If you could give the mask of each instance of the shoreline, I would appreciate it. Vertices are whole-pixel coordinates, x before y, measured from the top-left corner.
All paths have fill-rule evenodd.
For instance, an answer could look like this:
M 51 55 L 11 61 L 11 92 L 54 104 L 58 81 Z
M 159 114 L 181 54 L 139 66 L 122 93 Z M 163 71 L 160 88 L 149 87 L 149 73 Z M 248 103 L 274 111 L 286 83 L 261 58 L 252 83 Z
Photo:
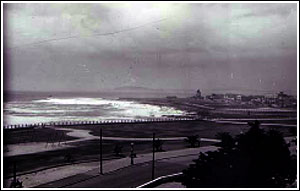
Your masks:
M 111 117 L 103 116 L 102 120 L 123 119 L 139 119 L 160 118 L 185 117 L 206 118 L 204 117 L 213 118 L 220 118 L 233 117 L 229 115 L 241 117 L 249 117 L 249 113 L 256 118 L 273 117 L 275 118 L 285 116 L 296 116 L 297 110 L 293 109 L 277 108 L 270 108 L 254 106 L 246 105 L 240 105 L 236 103 L 230 104 L 214 102 L 207 100 L 203 100 L 189 97 L 183 98 L 166 98 L 168 97 L 160 98 L 121 98 L 123 97 L 115 98 L 106 98 L 102 97 L 103 100 L 107 99 L 109 100 L 116 101 L 133 102 L 137 104 L 148 105 L 155 107 L 159 107 L 160 116 L 153 116 L 150 110 L 147 116 L 134 116 L 134 108 L 130 108 L 133 113 L 128 116 L 125 113 L 122 117 L 122 108 L 116 108 L 121 114 L 111 114 L 116 117 Z M 93 121 L 97 121 L 101 119 L 101 113 L 93 115 L 84 113 L 80 116 L 82 120 Z M 55 117 L 47 116 L 40 115 L 41 121 L 34 123 L 49 123 L 52 121 L 59 122 L 59 120 L 55 120 Z M 86 96 L 82 97 L 50 97 L 53 99 L 63 99 L 67 98 L 70 99 L 74 98 L 76 101 L 76 98 L 95 98 L 102 99 L 99 97 L 90 97 Z M 71 112 L 69 117 L 67 114 L 66 117 L 65 122 L 72 121 L 79 121 L 73 117 Z M 4 122 L 9 120 L 10 117 L 18 117 L 18 115 L 12 114 L 6 115 L 4 112 Z M 170 114 L 163 114 L 164 112 L 161 108 L 166 108 L 170 109 Z M 13 124 L 5 122 L 4 125 L 17 125 L 23 123 L 17 123 Z M 88 105 L 92 111 L 94 110 L 93 105 Z M 45 98 L 42 99 L 49 99 L 49 97 Z M 175 112 L 172 115 L 172 110 Z M 68 121 L 68 117 L 70 118 Z
M 83 103 L 79 103 L 78 107 L 85 106 L 92 111 L 97 112 L 95 108 L 96 105 L 102 106 L 103 105 L 114 105 L 114 100 L 121 106 L 114 109 L 114 106 L 109 106 L 112 108 L 105 109 L 98 114 L 92 114 L 88 112 L 77 116 L 77 118 L 74 118 L 73 113 L 68 114 L 64 116 L 57 115 L 61 118 L 65 117 L 65 119 L 55 120 L 56 116 L 49 115 L 45 115 L 35 116 L 41 118 L 40 120 L 32 119 L 31 114 L 30 112 L 36 113 L 35 108 L 31 112 L 29 109 L 29 114 L 27 114 L 28 111 L 15 114 L 14 112 L 15 108 L 17 110 L 19 106 L 12 107 L 4 110 L 4 126 L 13 126 L 20 125 L 25 126 L 30 124 L 34 125 L 44 123 L 69 122 L 92 121 L 107 120 L 105 121 L 114 120 L 123 120 L 146 119 L 154 118 L 157 119 L 162 118 L 183 117 L 187 117 L 193 114 L 186 110 L 182 110 L 182 109 L 164 104 L 159 105 L 154 103 L 144 103 L 134 99 L 128 100 L 130 99 L 110 98 L 101 98 L 97 97 L 93 98 L 89 97 L 77 97 L 83 99 L 92 99 L 90 100 L 83 100 Z M 47 98 L 43 98 L 44 100 L 51 99 L 74 99 L 74 103 L 69 103 L 71 105 L 76 109 L 78 103 L 76 103 L 76 97 L 66 97 L 62 98 L 56 97 Z M 122 100 L 126 104 L 131 104 L 132 101 L 136 106 L 128 109 L 129 113 L 122 114 L 125 106 L 122 106 Z M 148 110 L 144 106 L 150 106 L 148 113 L 141 115 L 137 114 L 136 116 L 134 113 L 135 110 Z M 49 106 L 62 107 L 64 111 L 63 107 L 69 104 L 67 103 L 63 104 L 54 102 L 54 103 L 49 104 Z M 89 102 L 93 103 L 93 99 L 99 99 L 108 102 L 106 103 L 91 104 L 84 102 Z M 101 118 L 101 112 L 111 112 L 113 116 L 109 116 L 103 115 Z M 17 122 L 15 123 L 9 122 L 10 120 L 15 121 L 23 120 L 25 122 Z M 26 116 L 31 117 L 31 118 L 27 120 L 32 122 L 26 122 Z M 20 114 L 24 115 L 24 119 L 17 119 L 21 117 Z M 159 114 L 156 116 L 152 113 L 154 112 Z M 5 104 L 14 104 L 9 102 Z M 52 112 L 56 111 L 50 108 Z M 38 106 L 36 110 L 40 110 Z M 120 113 L 114 113 L 116 109 L 116 111 Z M 77 120 L 79 116 L 81 120 Z M 5 110 L 8 110 L 6 115 Z M 29 101 L 35 101 L 34 99 Z M 94 100 L 96 102 L 100 100 Z M 60 106 L 54 106 L 58 104 Z M 8 112 L 13 112 L 11 114 Z

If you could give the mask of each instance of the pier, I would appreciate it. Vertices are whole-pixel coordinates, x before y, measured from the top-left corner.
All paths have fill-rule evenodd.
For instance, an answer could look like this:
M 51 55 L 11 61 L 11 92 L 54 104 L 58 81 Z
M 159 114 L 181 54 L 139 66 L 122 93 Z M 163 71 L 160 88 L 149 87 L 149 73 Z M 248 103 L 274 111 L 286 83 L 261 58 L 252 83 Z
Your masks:
M 100 125 L 119 124 L 131 124 L 144 123 L 163 122 L 167 122 L 186 121 L 195 121 L 200 119 L 198 118 L 152 118 L 148 119 L 133 119 L 113 120 L 108 120 L 88 121 L 70 121 L 52 122 L 40 123 L 26 124 L 8 125 L 4 125 L 4 129 L 6 130 L 21 129 L 36 128 L 40 128 L 52 126 L 56 126 L 65 127 L 81 125 Z

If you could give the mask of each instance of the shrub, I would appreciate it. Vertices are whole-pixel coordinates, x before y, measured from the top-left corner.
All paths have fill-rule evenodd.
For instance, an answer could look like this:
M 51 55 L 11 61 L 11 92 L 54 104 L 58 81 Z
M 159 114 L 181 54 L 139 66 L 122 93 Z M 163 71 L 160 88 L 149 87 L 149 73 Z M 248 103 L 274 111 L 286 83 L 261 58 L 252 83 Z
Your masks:
M 233 188 L 240 187 L 254 187 L 263 188 L 286 187 L 294 183 L 296 178 L 297 168 L 296 158 L 291 156 L 288 146 L 283 137 L 282 134 L 275 130 L 271 130 L 267 132 L 259 128 L 259 123 L 257 122 L 248 125 L 252 126 L 247 133 L 239 135 L 234 138 L 227 134 L 222 134 L 221 137 L 220 149 L 213 152 L 201 153 L 198 159 L 186 169 L 183 172 L 182 184 L 188 187 L 194 187 L 198 188 L 205 187 L 228 187 Z

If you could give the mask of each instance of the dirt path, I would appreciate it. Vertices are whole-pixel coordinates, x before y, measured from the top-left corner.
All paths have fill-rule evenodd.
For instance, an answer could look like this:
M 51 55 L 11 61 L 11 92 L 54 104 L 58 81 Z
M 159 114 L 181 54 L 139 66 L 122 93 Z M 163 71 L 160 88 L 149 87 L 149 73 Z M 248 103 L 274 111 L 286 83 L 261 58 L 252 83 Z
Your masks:
M 91 140 L 99 139 L 99 137 L 94 135 L 90 134 L 91 130 L 78 129 L 53 127 L 53 129 L 59 130 L 70 131 L 66 134 L 69 136 L 77 138 L 77 139 L 68 141 L 51 143 L 41 142 L 35 142 L 27 143 L 15 144 L 7 145 L 5 149 L 5 150 L 9 150 L 3 154 L 6 156 L 13 156 L 26 154 L 30 154 L 42 152 L 49 151 L 57 150 L 66 148 L 73 147 L 72 143 L 74 143 Z M 103 140 L 118 141 L 152 141 L 152 138 L 138 138 L 118 137 L 103 137 Z M 187 137 L 167 137 L 165 138 L 159 138 L 160 140 L 167 141 L 178 141 L 183 140 Z M 220 140 L 205 138 L 201 138 L 202 141 L 218 142 Z
M 6 148 L 7 152 L 4 153 L 5 156 L 13 156 L 27 154 L 31 154 L 41 152 L 56 150 L 72 147 L 71 143 L 81 142 L 84 141 L 96 139 L 99 139 L 99 137 L 91 135 L 90 131 L 86 130 L 62 128 L 56 128 L 58 127 L 52 129 L 60 130 L 69 131 L 69 132 L 65 134 L 67 135 L 78 139 L 72 140 L 67 141 L 50 143 L 44 142 L 33 142 L 27 143 L 15 144 L 7 145 Z

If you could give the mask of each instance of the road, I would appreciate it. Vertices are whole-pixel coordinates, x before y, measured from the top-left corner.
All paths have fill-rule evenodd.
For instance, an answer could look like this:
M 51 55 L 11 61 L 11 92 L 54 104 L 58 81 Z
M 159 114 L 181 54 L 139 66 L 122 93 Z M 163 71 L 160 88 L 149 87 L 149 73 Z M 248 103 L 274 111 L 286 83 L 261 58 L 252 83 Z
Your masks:
M 206 121 L 211 121 L 217 123 L 226 124 L 241 125 L 248 125 L 248 122 L 244 122 L 239 120 L 235 121 L 223 120 L 218 120 L 214 119 L 212 120 L 208 120 Z M 273 123 L 261 123 L 260 126 L 270 126 L 285 127 L 297 127 L 297 124 L 289 124 Z
M 151 158 L 151 153 L 150 153 L 135 159 L 135 165 L 130 165 L 128 158 L 121 159 L 117 160 L 113 163 L 107 164 L 104 168 L 104 175 L 99 175 L 98 168 L 93 168 L 92 170 L 81 173 L 54 181 L 43 184 L 37 187 L 50 187 L 59 188 L 63 187 L 80 188 L 131 188 L 139 186 L 151 180 L 151 169 L 152 165 Z M 172 174 L 180 172 L 188 166 L 195 159 L 199 156 L 199 151 L 204 152 L 216 150 L 216 147 L 209 146 L 207 147 L 198 148 L 201 150 L 193 149 L 187 149 L 175 151 L 156 153 L 155 172 L 155 178 L 165 175 Z M 290 141 L 293 137 L 285 137 L 286 141 Z
M 40 188 L 50 187 L 61 188 L 110 188 L 133 188 L 141 185 L 151 180 L 151 176 L 152 162 L 140 163 L 142 164 L 132 165 L 112 172 L 106 173 L 103 175 L 99 175 L 97 169 L 88 172 L 84 174 L 77 175 L 53 182 L 38 186 Z M 167 159 L 162 159 L 155 162 L 155 178 L 165 175 L 180 172 L 188 166 L 192 161 L 198 157 L 198 153 L 194 155 L 192 155 Z
M 41 185 L 49 185 L 49 187 L 53 187 L 48 183 L 56 182 L 54 187 L 59 187 L 66 185 L 71 180 L 76 183 L 84 179 L 88 179 L 98 175 L 99 161 L 94 162 L 86 163 L 80 163 L 61 166 L 56 167 L 24 174 L 16 178 L 23 182 L 23 187 L 35 187 Z M 201 152 L 216 151 L 218 148 L 214 146 L 202 146 L 204 147 L 191 148 L 187 148 L 178 150 L 174 150 L 162 152 L 156 152 L 155 157 L 156 161 L 160 161 L 168 160 L 172 159 L 173 162 L 176 161 L 175 158 L 187 157 L 187 161 L 190 156 L 198 156 L 200 151 Z M 124 169 L 131 166 L 130 157 L 127 156 L 119 159 L 103 160 L 103 170 L 104 174 L 108 174 L 120 169 Z M 134 164 L 145 164 L 152 161 L 152 153 L 139 153 L 134 160 Z M 10 179 L 5 179 L 6 186 L 10 184 Z

